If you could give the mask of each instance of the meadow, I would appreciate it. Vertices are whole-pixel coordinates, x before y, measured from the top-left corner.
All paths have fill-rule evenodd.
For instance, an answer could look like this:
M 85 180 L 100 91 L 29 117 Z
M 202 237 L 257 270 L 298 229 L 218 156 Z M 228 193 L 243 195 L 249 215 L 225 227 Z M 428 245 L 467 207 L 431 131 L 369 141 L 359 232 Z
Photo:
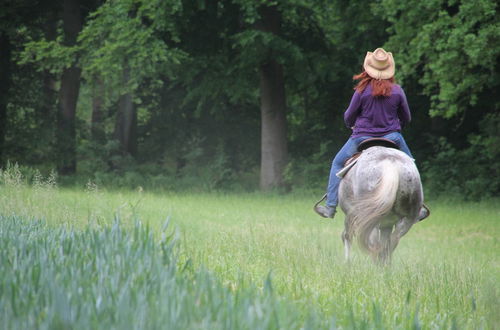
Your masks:
M 495 329 L 500 323 L 499 309 L 500 260 L 499 256 L 500 204 L 497 200 L 478 202 L 461 202 L 441 199 L 428 201 L 433 213 L 430 218 L 416 225 L 402 240 L 394 255 L 392 265 L 384 268 L 374 265 L 368 257 L 355 249 L 353 262 L 345 263 L 340 235 L 343 228 L 343 214 L 338 214 L 335 220 L 324 220 L 312 212 L 312 204 L 320 194 L 295 193 L 286 195 L 253 193 L 230 194 L 220 193 L 152 193 L 142 189 L 110 191 L 90 183 L 80 188 L 60 188 L 51 180 L 40 179 L 28 187 L 20 176 L 4 173 L 0 191 L 0 239 L 2 243 L 0 266 L 0 327 L 5 328 L 221 328 L 272 329 L 276 328 L 407 329 Z

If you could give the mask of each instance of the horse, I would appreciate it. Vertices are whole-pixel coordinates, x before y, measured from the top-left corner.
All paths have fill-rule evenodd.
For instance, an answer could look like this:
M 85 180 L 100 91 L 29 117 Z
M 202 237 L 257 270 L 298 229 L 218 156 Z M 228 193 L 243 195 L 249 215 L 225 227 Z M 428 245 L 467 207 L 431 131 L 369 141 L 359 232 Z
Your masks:
M 382 264 L 390 263 L 392 254 L 401 239 L 419 219 L 419 215 L 423 202 L 423 191 L 419 173 L 413 159 L 400 150 L 379 146 L 373 146 L 364 150 L 357 159 L 357 163 L 347 172 L 341 181 L 339 188 L 339 205 L 345 214 L 345 226 L 342 236 L 346 260 L 350 259 L 350 250 L 353 238 L 356 237 L 361 248 L 370 254 L 375 261 Z

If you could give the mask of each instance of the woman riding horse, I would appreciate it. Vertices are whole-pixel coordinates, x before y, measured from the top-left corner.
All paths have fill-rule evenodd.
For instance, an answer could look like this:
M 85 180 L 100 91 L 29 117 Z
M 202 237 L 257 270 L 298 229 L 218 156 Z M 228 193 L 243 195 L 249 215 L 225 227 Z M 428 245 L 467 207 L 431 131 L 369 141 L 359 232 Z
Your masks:
M 374 52 L 367 52 L 364 62 L 364 71 L 360 74 L 354 76 L 353 80 L 360 80 L 357 84 L 349 106 L 344 115 L 345 124 L 354 131 L 346 143 L 337 154 L 332 163 L 326 197 L 326 205 L 315 204 L 315 211 L 321 216 L 327 218 L 333 218 L 338 204 L 338 194 L 340 178 L 335 174 L 341 170 L 347 160 L 356 153 L 358 145 L 363 141 L 375 137 L 379 137 L 391 140 L 405 153 L 411 158 L 413 158 L 409 149 L 401 133 L 401 128 L 411 120 L 410 111 L 403 88 L 394 82 L 395 65 L 392 53 L 388 52 L 381 48 L 377 48 Z M 428 216 L 428 209 L 422 208 L 419 218 L 422 219 Z

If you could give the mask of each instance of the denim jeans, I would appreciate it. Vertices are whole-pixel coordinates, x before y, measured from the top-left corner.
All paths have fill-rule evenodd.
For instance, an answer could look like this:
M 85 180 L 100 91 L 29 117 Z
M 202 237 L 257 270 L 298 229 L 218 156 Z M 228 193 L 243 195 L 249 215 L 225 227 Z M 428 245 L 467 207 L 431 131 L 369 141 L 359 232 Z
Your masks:
M 342 169 L 345 161 L 356 153 L 358 145 L 363 141 L 373 137 L 369 136 L 361 136 L 363 137 L 350 138 L 337 154 L 333 160 L 330 173 L 327 191 L 327 198 L 326 205 L 332 207 L 336 207 L 338 203 L 338 191 L 341 178 L 336 177 L 336 173 Z M 393 132 L 381 137 L 383 138 L 391 140 L 397 144 L 401 151 L 402 151 L 412 158 L 413 157 L 402 135 L 398 132 Z

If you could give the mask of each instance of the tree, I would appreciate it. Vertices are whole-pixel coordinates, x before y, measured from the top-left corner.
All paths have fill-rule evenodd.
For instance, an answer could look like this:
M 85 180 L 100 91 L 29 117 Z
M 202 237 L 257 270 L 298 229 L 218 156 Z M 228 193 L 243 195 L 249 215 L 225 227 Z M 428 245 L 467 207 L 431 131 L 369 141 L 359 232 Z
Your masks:
M 76 108 L 80 86 L 81 69 L 74 61 L 70 66 L 64 69 L 61 78 L 61 84 L 59 92 L 58 109 L 57 149 L 59 158 L 58 170 L 60 174 L 74 174 L 76 171 L 76 133 L 75 126 Z M 79 0 L 64 0 L 63 7 L 63 20 L 64 40 L 63 44 L 68 47 L 73 47 L 76 43 L 78 35 L 82 28 L 83 22 L 81 10 L 81 4 Z
M 271 56 L 262 62 L 259 67 L 260 79 L 261 134 L 261 166 L 260 185 L 261 189 L 266 190 L 275 187 L 281 187 L 284 183 L 283 173 L 288 160 L 287 149 L 286 107 L 285 84 L 282 65 L 276 61 L 276 59 Z M 264 32 L 278 36 L 281 32 L 281 14 L 276 6 L 264 7 L 260 7 L 261 15 L 261 27 Z
M 44 25 L 42 23 L 48 16 L 52 17 L 58 6 L 51 3 L 41 2 L 33 0 L 21 0 L 19 1 L 7 0 L 0 3 L 0 165 L 4 164 L 6 160 L 5 154 L 7 145 L 5 139 L 9 132 L 18 129 L 9 125 L 9 123 L 14 121 L 8 113 L 13 111 L 12 106 L 19 100 L 24 100 L 28 99 L 28 93 L 19 89 L 14 89 L 16 83 L 26 78 L 31 82 L 34 78 L 32 72 L 23 72 L 16 64 L 16 60 L 23 41 L 26 35 L 32 36 L 42 31 L 46 32 L 49 38 L 51 38 L 52 24 Z M 48 72 L 44 77 L 44 83 L 41 89 L 43 97 L 36 102 L 42 105 L 41 109 L 36 114 L 38 118 L 35 121 L 46 123 L 46 118 L 54 117 L 50 112 L 50 102 L 53 98 L 52 80 Z M 47 127 L 41 126 L 41 131 L 45 132 Z M 24 84 L 21 88 L 28 88 Z
M 202 64 L 198 69 L 194 67 L 193 72 L 205 72 L 207 66 L 222 68 L 214 88 L 219 90 L 212 95 L 225 95 L 233 102 L 260 103 L 261 123 L 261 156 L 260 185 L 263 190 L 284 186 L 283 174 L 288 160 L 287 133 L 287 100 L 285 92 L 287 82 L 312 82 L 307 79 L 316 74 L 316 70 L 308 71 L 311 66 L 307 58 L 309 54 L 308 39 L 294 38 L 287 30 L 297 31 L 314 38 L 320 33 L 318 2 L 309 1 L 273 2 L 259 1 L 236 0 L 227 5 L 222 2 L 212 2 L 201 9 L 204 15 L 211 9 L 215 12 L 214 24 L 216 28 L 214 33 L 224 38 L 217 53 L 207 48 L 208 54 L 201 52 L 199 47 L 190 55 L 204 60 L 194 62 Z M 221 20 L 217 17 L 232 17 L 234 20 Z M 329 43 L 325 39 L 318 38 L 321 44 Z M 325 56 L 319 62 L 327 61 L 329 57 Z M 328 6 L 326 2 L 319 5 Z M 205 92 L 204 97 L 210 94 Z M 286 25 L 287 29 L 281 29 Z M 259 99 L 254 99 L 258 95 Z
M 10 71 L 11 61 L 11 46 L 10 39 L 7 32 L 0 30 L 0 100 L 0 165 L 4 164 L 2 154 L 4 149 L 4 145 L 5 133 L 7 121 L 7 106 L 8 100 L 9 90 L 11 83 L 11 75 Z
M 114 135 L 119 142 L 121 147 L 124 152 L 133 156 L 136 156 L 137 150 L 137 112 L 133 100 L 133 94 L 129 92 L 119 96 Z M 124 70 L 124 84 L 127 84 L 129 80 L 129 71 L 126 67 Z
M 404 80 L 417 79 L 423 88 L 424 93 L 430 97 L 431 103 L 430 115 L 448 118 L 464 115 L 468 109 L 477 108 L 479 99 L 492 94 L 499 87 L 498 72 L 498 62 L 500 51 L 500 23 L 497 12 L 498 2 L 490 0 L 473 1 L 469 0 L 453 1 L 411 1 L 399 2 L 384 0 L 380 6 L 374 6 L 374 10 L 392 25 L 389 29 L 390 37 L 386 46 L 398 54 L 399 64 L 399 77 Z M 492 109 L 498 109 L 500 102 L 494 98 L 478 106 Z
M 134 94 L 147 79 L 161 85 L 163 81 L 158 78 L 172 70 L 170 66 L 177 65 L 183 53 L 169 47 L 163 38 L 167 34 L 167 40 L 175 36 L 175 27 L 170 24 L 170 16 L 174 15 L 180 9 L 178 1 L 142 1 L 136 2 L 124 0 L 107 1 L 93 13 L 91 19 L 84 29 L 79 38 L 80 62 L 84 70 L 83 74 L 86 80 L 92 87 L 96 103 L 94 103 L 95 117 L 93 123 L 97 125 L 97 121 L 101 114 L 102 108 L 106 105 L 117 103 L 115 127 L 113 135 L 119 141 L 122 151 L 127 154 L 135 155 L 137 150 L 137 115 L 135 102 L 140 102 Z
M 430 114 L 432 122 L 427 139 L 432 140 L 433 153 L 429 160 L 423 163 L 424 177 L 434 192 L 456 193 L 465 198 L 483 198 L 489 195 L 498 195 L 500 187 L 491 177 L 497 177 L 499 172 L 500 155 L 493 146 L 498 146 L 498 136 L 500 99 L 497 92 L 499 86 L 500 26 L 498 19 L 498 2 L 489 0 L 473 1 L 469 0 L 453 1 L 415 1 L 399 2 L 384 0 L 379 7 L 374 7 L 375 11 L 390 23 L 390 38 L 386 45 L 397 53 L 400 70 L 399 78 L 412 85 L 418 82 L 420 89 L 430 100 Z

